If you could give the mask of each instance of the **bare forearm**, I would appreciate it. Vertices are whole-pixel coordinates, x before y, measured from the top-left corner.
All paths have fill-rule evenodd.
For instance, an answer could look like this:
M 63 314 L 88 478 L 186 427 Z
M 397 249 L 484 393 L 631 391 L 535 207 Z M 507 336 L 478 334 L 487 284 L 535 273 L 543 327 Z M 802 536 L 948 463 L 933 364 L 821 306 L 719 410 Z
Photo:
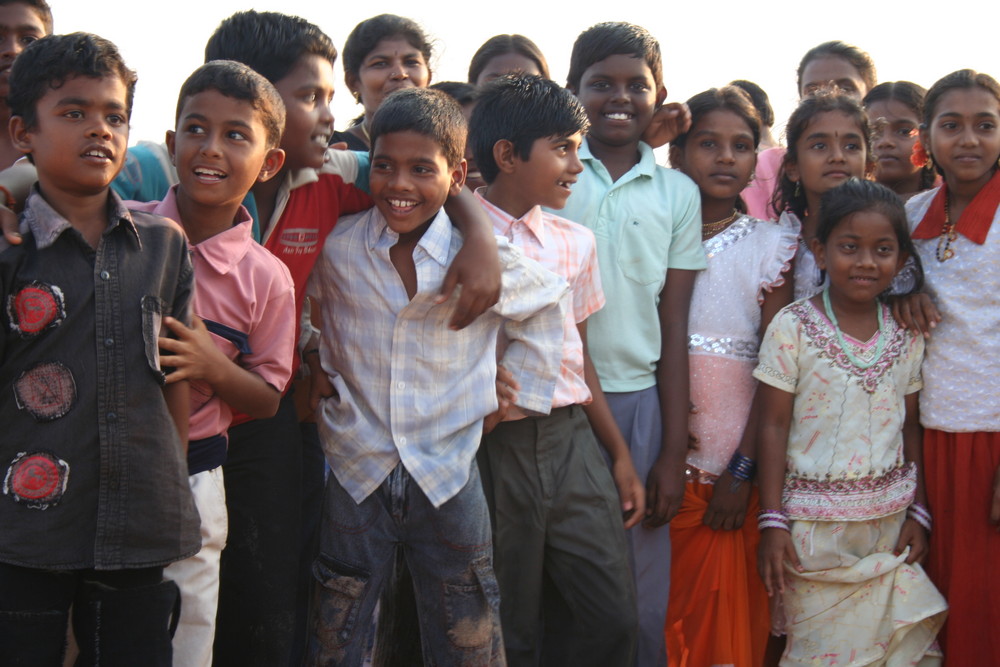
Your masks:
M 190 417 L 190 406 L 189 385 L 185 380 L 165 385 L 162 389 L 165 402 L 169 413 L 179 435 L 185 457 L 187 452 Z
M 228 361 L 209 382 L 217 395 L 234 409 L 256 419 L 268 418 L 274 416 L 280 403 L 281 393 L 257 374 L 247 370 L 230 361 Z

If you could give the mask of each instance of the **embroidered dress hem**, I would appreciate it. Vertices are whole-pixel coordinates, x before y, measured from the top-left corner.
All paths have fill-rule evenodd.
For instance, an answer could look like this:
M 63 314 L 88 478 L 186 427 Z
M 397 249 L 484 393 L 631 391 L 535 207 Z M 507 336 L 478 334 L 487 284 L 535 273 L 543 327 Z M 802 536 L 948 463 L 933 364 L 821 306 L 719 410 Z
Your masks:
M 881 518 L 897 513 L 907 508 L 914 500 L 917 473 L 914 463 L 908 463 L 881 476 L 871 476 L 854 479 L 837 479 L 829 481 L 790 477 L 785 482 L 782 501 L 784 510 L 791 519 L 818 521 L 862 521 Z

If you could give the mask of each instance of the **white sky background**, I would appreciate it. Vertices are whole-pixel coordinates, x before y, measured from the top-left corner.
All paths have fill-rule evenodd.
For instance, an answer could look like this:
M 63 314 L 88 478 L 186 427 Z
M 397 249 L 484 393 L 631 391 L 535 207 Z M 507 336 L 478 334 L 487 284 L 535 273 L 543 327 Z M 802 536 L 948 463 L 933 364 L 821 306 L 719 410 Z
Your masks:
M 646 3 L 552 2 L 509 0 L 465 3 L 437 0 L 421 3 L 386 0 L 379 2 L 325 2 L 301 0 L 250 2 L 235 0 L 149 0 L 139 3 L 104 0 L 51 0 L 57 33 L 89 30 L 115 42 L 139 77 L 130 142 L 162 139 L 164 131 L 173 127 L 176 94 L 185 78 L 202 63 L 205 43 L 220 21 L 238 10 L 278 11 L 298 15 L 320 26 L 332 39 L 340 52 L 351 29 L 360 21 L 379 13 L 395 13 L 415 19 L 435 41 L 432 81 L 465 80 L 470 57 L 487 38 L 499 33 L 522 33 L 537 43 L 546 56 L 554 79 L 564 84 L 573 40 L 586 28 L 603 20 L 630 21 L 648 28 L 661 42 L 668 99 L 682 101 L 696 93 L 741 77 L 755 81 L 769 93 L 780 128 L 796 104 L 795 71 L 800 57 L 812 46 L 834 38 L 855 44 L 873 54 L 881 81 L 908 79 L 927 87 L 946 73 L 966 66 L 1000 77 L 1000 51 L 997 47 L 1000 6 L 969 0 L 868 1 L 740 0 Z M 361 112 L 344 86 L 340 60 L 335 67 L 337 89 L 333 104 L 336 129 L 342 129 Z

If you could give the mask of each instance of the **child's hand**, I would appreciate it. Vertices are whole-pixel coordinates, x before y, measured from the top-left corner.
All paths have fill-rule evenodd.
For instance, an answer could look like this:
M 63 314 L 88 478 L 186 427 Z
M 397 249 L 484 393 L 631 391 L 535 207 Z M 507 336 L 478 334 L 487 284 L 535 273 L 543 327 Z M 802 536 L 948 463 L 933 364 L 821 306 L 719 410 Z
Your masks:
M 736 480 L 727 469 L 720 476 L 714 485 L 713 494 L 703 517 L 703 524 L 714 530 L 736 530 L 742 527 L 746 516 L 748 502 L 752 486 L 751 482 Z
M 439 302 L 444 302 L 451 296 L 457 286 L 461 285 L 461 289 L 455 309 L 448 326 L 454 330 L 459 330 L 467 326 L 499 300 L 501 283 L 501 273 L 498 254 L 494 240 L 491 249 L 482 247 L 490 244 L 476 244 L 466 243 L 454 258 L 445 276 L 438 299 Z
M 22 238 L 19 232 L 18 219 L 16 214 L 10 209 L 5 206 L 0 206 L 0 224 L 5 240 L 11 245 L 17 245 L 22 242 Z
M 646 510 L 643 525 L 648 528 L 655 528 L 665 525 L 676 515 L 682 504 L 686 483 L 684 462 L 674 463 L 669 462 L 666 458 L 661 456 L 653 465 L 647 478 L 646 487 Z
M 761 540 L 759 548 L 758 569 L 769 597 L 773 597 L 775 593 L 783 594 L 785 589 L 784 582 L 784 562 L 788 562 L 799 572 L 805 571 L 797 555 L 789 532 L 780 528 L 765 528 L 761 533 Z
M 333 396 L 335 392 L 333 385 L 325 371 L 317 364 L 318 370 L 310 368 L 310 379 L 309 402 L 310 408 L 314 414 L 319 410 L 319 404 L 322 399 Z
M 913 330 L 927 338 L 931 336 L 931 331 L 942 319 L 941 315 L 927 294 L 917 293 L 892 299 L 892 307 L 893 317 L 905 328 Z
M 188 327 L 181 322 L 171 317 L 164 318 L 164 323 L 178 338 L 159 337 L 159 348 L 173 354 L 161 356 L 161 366 L 174 368 L 175 370 L 166 376 L 166 382 L 171 383 L 183 380 L 202 380 L 213 386 L 221 368 L 230 361 L 213 341 L 203 321 L 196 315 L 192 315 L 192 327 Z
M 517 392 L 521 387 L 511 372 L 502 366 L 497 366 L 496 388 L 498 403 L 498 409 L 484 418 L 483 431 L 484 435 L 492 431 L 499 423 L 505 419 L 511 407 L 517 400 Z
M 990 518 L 991 522 L 997 525 L 1000 531 L 1000 467 L 999 465 L 994 475 L 993 486 L 993 494 L 990 513 Z
M 612 463 L 612 473 L 621 504 L 625 531 L 638 524 L 643 518 L 645 514 L 645 489 L 637 474 L 630 456 L 627 453 Z
M 642 140 L 654 148 L 658 148 L 672 141 L 679 135 L 691 128 L 691 115 L 686 103 L 674 102 L 662 105 L 653 115 L 649 126 L 642 136 Z
M 908 518 L 904 522 L 894 552 L 896 556 L 900 555 L 908 545 L 910 550 L 905 562 L 909 564 L 916 562 L 922 562 L 928 552 L 928 542 L 926 530 L 916 521 Z

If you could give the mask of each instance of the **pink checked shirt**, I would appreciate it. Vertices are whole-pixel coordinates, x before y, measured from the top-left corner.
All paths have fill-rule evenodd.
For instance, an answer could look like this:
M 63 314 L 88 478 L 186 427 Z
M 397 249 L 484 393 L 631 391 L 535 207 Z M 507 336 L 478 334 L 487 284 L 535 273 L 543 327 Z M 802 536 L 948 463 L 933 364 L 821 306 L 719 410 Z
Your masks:
M 273 387 L 282 392 L 290 377 L 295 344 L 295 300 L 294 285 L 287 267 L 252 237 L 252 217 L 242 208 L 240 221 L 229 229 L 190 247 L 195 276 L 195 296 L 192 311 L 204 320 L 214 340 L 225 355 L 242 367 L 260 376 Z M 232 409 L 218 397 L 206 382 L 190 382 L 191 408 L 189 439 L 196 440 L 227 432 L 232 420 Z M 162 202 L 129 202 L 129 208 L 151 212 L 176 221 L 180 220 L 175 186 L 170 189 Z
M 605 301 L 601 285 L 594 235 L 590 230 L 578 224 L 544 211 L 537 205 L 520 219 L 516 219 L 486 200 L 477 191 L 476 195 L 494 226 L 494 231 L 522 249 L 525 255 L 568 281 L 570 288 L 570 302 L 564 321 L 564 340 L 560 371 L 553 399 L 553 409 L 575 404 L 588 404 L 591 400 L 591 392 L 585 382 L 583 348 L 577 325 L 604 306 Z M 523 418 L 524 414 L 514 409 L 509 419 Z

